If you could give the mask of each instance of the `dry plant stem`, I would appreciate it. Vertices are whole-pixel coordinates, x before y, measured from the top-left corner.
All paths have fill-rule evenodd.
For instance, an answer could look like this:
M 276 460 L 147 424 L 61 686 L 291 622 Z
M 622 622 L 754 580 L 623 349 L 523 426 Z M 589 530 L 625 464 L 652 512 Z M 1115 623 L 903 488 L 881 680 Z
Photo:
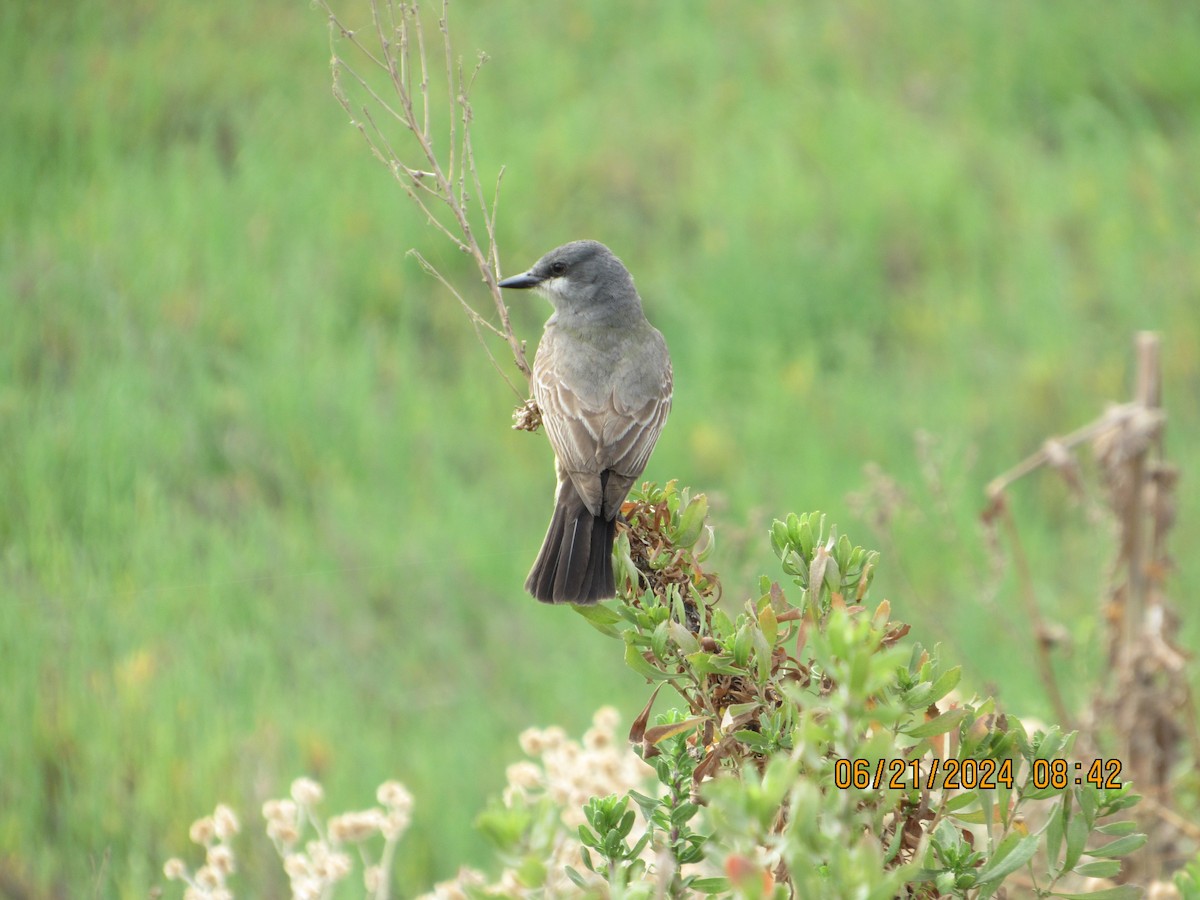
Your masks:
M 1095 747 L 1101 734 L 1113 734 L 1123 777 L 1132 782 L 1158 820 L 1149 850 L 1139 856 L 1129 877 L 1165 872 L 1180 834 L 1195 839 L 1198 830 L 1171 810 L 1171 776 L 1183 753 L 1200 760 L 1200 734 L 1189 676 L 1189 657 L 1171 642 L 1180 624 L 1166 601 L 1165 584 L 1173 565 L 1166 541 L 1175 519 L 1175 490 L 1179 470 L 1164 459 L 1165 414 L 1161 407 L 1160 336 L 1145 331 L 1135 337 L 1136 373 L 1133 399 L 1062 439 L 1047 441 L 1042 449 L 988 485 L 990 505 L 985 517 L 1003 519 L 1026 594 L 1030 593 L 1028 573 L 1015 523 L 1007 509 L 1004 492 L 1011 483 L 1043 466 L 1053 466 L 1077 488 L 1078 470 L 1068 449 L 1086 441 L 1091 444 L 1098 466 L 1098 475 L 1118 536 L 1107 592 L 1105 614 L 1108 636 L 1108 672 L 1085 717 L 1091 724 L 1084 738 Z
M 1129 588 L 1124 605 L 1123 641 L 1120 648 L 1121 658 L 1126 661 L 1131 658 L 1148 603 L 1145 574 L 1147 549 L 1143 532 L 1143 524 L 1147 492 L 1140 488 L 1145 482 L 1149 453 L 1154 452 L 1161 459 L 1163 429 L 1159 428 L 1146 447 L 1134 454 L 1130 461 L 1130 475 L 1132 484 L 1136 486 L 1131 492 L 1130 503 L 1126 518 L 1126 538 L 1124 551 Z M 1161 398 L 1159 359 L 1159 343 L 1157 335 L 1142 331 L 1136 338 L 1137 368 L 1135 401 L 1142 409 L 1159 411 Z M 1152 548 L 1153 555 L 1157 557 L 1159 548 Z M 1154 601 L 1158 599 L 1156 590 Z
M 431 73 L 418 5 L 390 0 L 370 0 L 377 49 L 366 45 L 354 31 L 346 26 L 325 0 L 320 1 L 330 20 L 334 96 L 367 142 L 374 156 L 387 167 L 402 189 L 435 228 L 460 251 L 472 257 L 490 293 L 499 322 L 498 328 L 482 315 L 424 258 L 414 253 L 422 267 L 450 291 L 467 314 L 494 367 L 523 400 L 524 396 L 504 373 L 484 339 L 484 330 L 506 341 L 528 387 L 530 372 L 523 342 L 516 337 L 498 285 L 499 262 L 495 226 L 503 168 L 499 171 L 489 205 L 476 165 L 471 136 L 472 110 L 469 98 L 472 85 L 487 57 L 481 54 L 469 78 L 454 53 L 448 22 L 449 0 L 442 0 L 438 23 L 442 36 L 446 100 L 451 111 L 445 152 L 440 155 L 431 126 Z M 336 40 L 339 36 L 357 50 L 368 63 L 386 74 L 395 98 L 394 104 L 385 99 L 363 74 L 337 53 Z M 419 163 L 406 162 L 372 112 L 372 106 L 403 127 L 416 141 Z M 348 75 L 371 103 L 356 106 L 341 85 L 341 73 Z M 486 236 L 486 248 L 481 245 L 471 224 L 470 204 L 478 205 Z
M 1036 650 L 1035 658 L 1043 684 L 1051 701 L 1057 719 L 1065 730 L 1072 730 L 1072 717 L 1069 713 L 1055 676 L 1050 651 L 1051 644 L 1046 640 L 1048 630 L 1041 615 L 1028 562 L 1021 543 L 1018 529 L 1008 505 L 1002 498 L 998 498 L 994 510 L 1001 520 L 1011 544 L 1027 615 L 1034 631 Z
M 1099 419 L 1063 437 L 1048 439 L 1039 450 L 989 482 L 984 491 L 989 501 L 995 502 L 1010 485 L 1036 470 L 1059 459 L 1063 451 L 1092 440 L 1099 435 L 1131 417 L 1138 410 L 1135 402 L 1114 407 Z

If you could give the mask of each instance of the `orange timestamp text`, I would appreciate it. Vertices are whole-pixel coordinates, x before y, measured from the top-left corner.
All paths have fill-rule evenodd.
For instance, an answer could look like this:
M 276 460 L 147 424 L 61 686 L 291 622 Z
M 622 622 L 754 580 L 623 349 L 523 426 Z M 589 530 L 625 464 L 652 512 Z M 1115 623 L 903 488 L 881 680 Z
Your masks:
M 839 758 L 834 762 L 834 786 L 839 789 L 905 789 L 921 788 L 958 790 L 995 789 L 1000 786 L 1010 789 L 1014 786 L 1014 759 L 942 759 L 935 757 L 930 761 L 895 759 L 872 760 Z M 1103 789 L 1118 789 L 1122 787 L 1120 776 L 1122 765 L 1119 759 L 1097 759 L 1086 766 L 1081 762 L 1062 759 L 1035 759 L 1030 766 L 1029 783 L 1035 789 L 1064 789 L 1072 785 L 1090 784 Z

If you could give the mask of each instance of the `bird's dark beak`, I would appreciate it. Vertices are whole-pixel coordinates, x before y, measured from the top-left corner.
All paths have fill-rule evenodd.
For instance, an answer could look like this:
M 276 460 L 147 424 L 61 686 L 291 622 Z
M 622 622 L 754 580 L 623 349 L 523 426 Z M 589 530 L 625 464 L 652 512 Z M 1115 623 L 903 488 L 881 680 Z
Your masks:
M 499 282 L 498 286 L 502 288 L 525 289 L 532 288 L 544 281 L 542 277 L 535 275 L 530 272 L 526 272 L 521 274 L 509 277 Z

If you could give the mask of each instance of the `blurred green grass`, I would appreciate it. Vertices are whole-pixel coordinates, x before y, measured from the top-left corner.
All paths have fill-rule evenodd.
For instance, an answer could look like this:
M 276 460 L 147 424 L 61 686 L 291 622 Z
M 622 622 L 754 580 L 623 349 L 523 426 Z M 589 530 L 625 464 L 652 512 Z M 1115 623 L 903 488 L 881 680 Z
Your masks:
M 302 772 L 324 780 L 333 808 L 365 804 L 385 777 L 405 779 L 419 804 L 399 865 L 403 895 L 485 854 L 469 823 L 512 759 L 522 727 L 555 722 L 577 731 L 605 701 L 633 715 L 641 690 L 614 650 L 567 611 L 539 607 L 519 590 L 549 515 L 552 474 L 546 442 L 508 431 L 512 397 L 479 351 L 459 311 L 403 252 L 416 246 L 468 286 L 474 277 L 408 206 L 330 98 L 324 17 L 303 3 L 143 3 L 0 6 L 0 333 L 0 881 L 38 895 L 145 896 L 166 856 L 186 851 L 186 823 L 226 799 L 257 829 L 257 807 Z M 823 508 L 866 544 L 873 536 L 846 508 L 870 460 L 894 474 L 914 498 L 875 584 L 925 642 L 951 645 L 977 686 L 996 685 L 1013 708 L 1045 711 L 1011 577 L 992 585 L 976 524 L 983 483 L 1014 460 L 1127 394 L 1131 336 L 1140 327 L 1164 331 L 1170 451 L 1191 476 L 1199 427 L 1200 12 L 1184 3 L 866 3 L 551 4 L 454 6 L 459 50 L 491 54 L 475 93 L 477 154 L 485 174 L 507 165 L 499 234 L 507 271 L 521 269 L 552 245 L 583 235 L 604 240 L 628 263 L 676 361 L 676 408 L 647 474 L 711 492 L 727 596 L 736 604 L 771 563 L 764 524 L 791 509 Z M 1107 547 L 1049 477 L 1019 487 L 1015 499 L 1048 613 L 1071 627 L 1081 646 L 1062 666 L 1075 686 L 1097 671 L 1091 620 Z M 1196 590 L 1197 494 L 1184 489 L 1175 541 L 1180 598 Z M 283 890 L 263 841 L 245 842 L 242 883 Z M 922 483 L 917 428 L 944 458 L 942 510 Z M 518 297 L 513 315 L 532 346 L 547 310 Z

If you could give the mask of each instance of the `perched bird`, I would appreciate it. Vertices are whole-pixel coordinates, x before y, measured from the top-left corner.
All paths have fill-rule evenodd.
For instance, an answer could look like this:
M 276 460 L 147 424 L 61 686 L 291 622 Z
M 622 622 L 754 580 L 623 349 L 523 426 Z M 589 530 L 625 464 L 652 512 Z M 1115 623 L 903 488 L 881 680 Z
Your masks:
M 555 310 L 546 323 L 533 366 L 532 389 L 556 457 L 557 489 L 553 515 L 542 547 L 524 587 L 541 602 L 591 604 L 616 594 L 611 558 L 617 516 L 630 489 L 644 469 L 669 412 L 672 398 L 672 368 L 663 335 L 647 321 L 630 273 L 605 245 L 592 241 L 574 241 L 548 252 L 528 271 L 499 282 L 501 288 L 535 289 L 550 301 Z

